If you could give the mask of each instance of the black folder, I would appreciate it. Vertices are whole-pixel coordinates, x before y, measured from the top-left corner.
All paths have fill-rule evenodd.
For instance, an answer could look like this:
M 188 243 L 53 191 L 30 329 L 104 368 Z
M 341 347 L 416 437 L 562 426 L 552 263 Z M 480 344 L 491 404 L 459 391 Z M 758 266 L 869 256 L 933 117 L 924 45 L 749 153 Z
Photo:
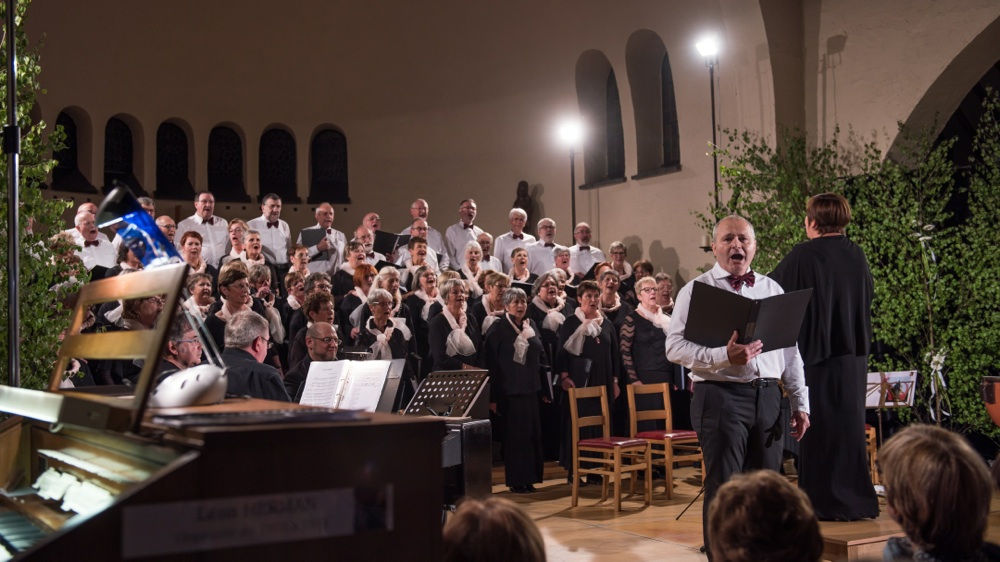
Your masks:
M 374 233 L 373 251 L 386 255 L 393 253 L 398 247 L 408 245 L 410 235 L 403 235 L 379 230 Z
M 795 291 L 762 299 L 750 299 L 733 292 L 695 281 L 692 291 L 691 301 L 684 335 L 685 339 L 707 347 L 721 347 L 727 344 L 734 330 L 738 332 L 738 343 L 746 344 L 759 339 L 763 343 L 763 353 L 796 345 L 802 321 L 813 289 Z

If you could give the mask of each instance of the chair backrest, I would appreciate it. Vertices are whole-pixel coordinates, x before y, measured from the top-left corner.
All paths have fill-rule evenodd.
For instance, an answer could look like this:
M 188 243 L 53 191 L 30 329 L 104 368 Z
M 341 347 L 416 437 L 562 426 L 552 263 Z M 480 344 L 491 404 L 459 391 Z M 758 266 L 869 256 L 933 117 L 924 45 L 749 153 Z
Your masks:
M 610 437 L 610 423 L 606 389 L 604 385 L 599 386 L 579 388 L 574 387 L 569 390 L 570 409 L 572 425 L 572 437 L 574 444 L 579 438 L 579 429 L 583 427 L 596 426 L 602 426 L 603 437 Z M 599 398 L 601 407 L 601 414 L 592 416 L 580 417 L 578 400 L 581 400 Z
M 637 432 L 637 423 L 641 421 L 656 420 L 664 421 L 666 431 L 672 431 L 672 412 L 669 394 L 669 385 L 665 383 L 655 383 L 657 384 L 628 385 L 627 390 L 630 424 L 630 435 L 635 436 Z M 642 395 L 661 395 L 664 407 L 660 409 L 652 409 L 638 410 L 636 404 L 636 396 Z

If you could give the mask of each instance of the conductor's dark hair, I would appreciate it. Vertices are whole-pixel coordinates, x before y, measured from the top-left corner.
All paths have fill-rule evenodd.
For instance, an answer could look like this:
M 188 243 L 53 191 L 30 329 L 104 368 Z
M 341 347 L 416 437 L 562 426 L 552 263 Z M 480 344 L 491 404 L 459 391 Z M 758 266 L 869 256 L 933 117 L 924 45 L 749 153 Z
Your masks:
M 833 193 L 823 193 L 811 197 L 807 202 L 806 215 L 809 220 L 815 222 L 815 228 L 821 234 L 844 233 L 844 229 L 850 221 L 852 216 L 850 204 L 843 196 Z

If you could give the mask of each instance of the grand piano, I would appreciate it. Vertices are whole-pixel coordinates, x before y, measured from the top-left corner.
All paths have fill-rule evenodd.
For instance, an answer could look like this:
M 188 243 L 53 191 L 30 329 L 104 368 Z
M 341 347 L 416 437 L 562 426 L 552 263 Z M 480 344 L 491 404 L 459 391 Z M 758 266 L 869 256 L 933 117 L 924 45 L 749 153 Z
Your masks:
M 153 372 L 186 269 L 182 264 L 90 284 L 82 293 L 47 392 L 0 386 L 0 411 L 11 414 L 0 425 L 0 559 L 83 560 L 213 560 L 304 559 L 438 559 L 441 553 L 442 441 L 446 426 L 439 419 L 329 410 L 247 398 L 228 399 L 220 405 L 161 410 L 147 408 Z M 123 351 L 121 334 L 79 334 L 86 305 L 119 297 L 128 288 L 134 296 L 166 294 L 162 328 L 128 336 L 137 351 Z M 146 358 L 135 391 L 122 397 L 59 389 L 66 362 L 73 357 L 94 357 L 101 352 L 116 358 Z

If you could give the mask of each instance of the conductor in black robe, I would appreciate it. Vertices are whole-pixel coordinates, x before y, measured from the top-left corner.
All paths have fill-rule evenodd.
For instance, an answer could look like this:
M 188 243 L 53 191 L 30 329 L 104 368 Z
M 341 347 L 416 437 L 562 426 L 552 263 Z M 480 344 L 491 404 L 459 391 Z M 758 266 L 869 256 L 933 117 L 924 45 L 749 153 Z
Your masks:
M 865 439 L 865 400 L 867 376 L 867 358 L 872 337 L 871 318 L 873 281 L 864 252 L 844 235 L 844 229 L 852 217 L 848 201 L 838 194 L 826 193 L 809 198 L 804 225 L 809 241 L 798 245 L 786 256 L 771 275 L 786 292 L 809 288 L 814 289 L 797 342 L 804 362 L 805 379 L 809 389 L 812 429 L 801 441 L 799 484 L 809 497 L 819 519 L 845 521 L 878 517 L 879 509 L 869 470 Z

